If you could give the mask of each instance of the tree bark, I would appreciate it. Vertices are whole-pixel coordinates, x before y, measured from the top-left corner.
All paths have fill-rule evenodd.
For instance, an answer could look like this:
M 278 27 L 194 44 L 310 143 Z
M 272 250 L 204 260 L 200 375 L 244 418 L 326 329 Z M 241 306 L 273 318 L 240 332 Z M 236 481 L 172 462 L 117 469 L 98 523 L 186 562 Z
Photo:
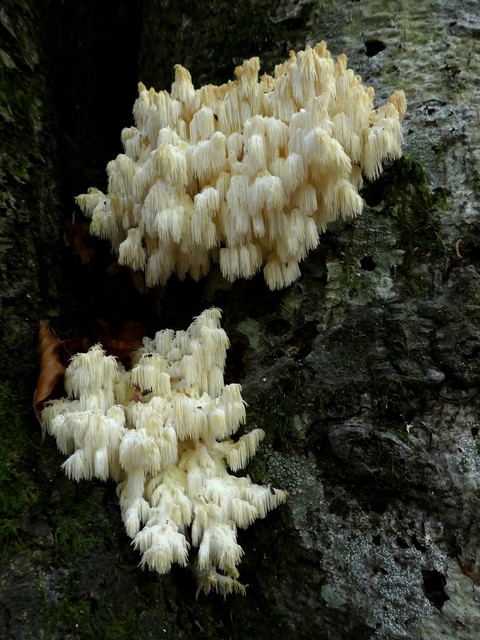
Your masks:
M 0 8 L 0 184 L 0 271 L 3 378 L 0 390 L 0 497 L 3 564 L 0 570 L 0 632 L 3 638 L 264 638 L 439 638 L 473 639 L 478 636 L 480 467 L 478 428 L 480 293 L 478 220 L 480 145 L 479 121 L 480 25 L 476 2 L 369 0 L 348 3 L 251 1 L 194 3 L 148 0 L 140 4 L 124 2 L 26 3 L 9 0 Z M 396 89 L 404 89 L 409 107 L 404 122 L 404 156 L 361 192 L 366 202 L 361 218 L 333 224 L 301 266 L 302 279 L 280 292 L 268 291 L 261 276 L 227 285 L 215 269 L 199 283 L 172 281 L 145 294 L 125 271 L 114 266 L 108 245 L 96 240 L 86 264 L 62 239 L 67 226 L 81 222 L 72 199 L 90 186 L 106 189 L 105 164 L 120 151 L 120 129 L 132 125 L 131 111 L 138 81 L 168 90 L 176 62 L 190 68 L 195 85 L 225 82 L 244 58 L 260 54 L 263 69 L 270 73 L 289 53 L 325 39 L 333 56 L 347 52 L 350 67 L 375 89 L 378 105 Z M 242 383 L 249 428 L 264 428 L 267 440 L 247 471 L 255 481 L 289 489 L 289 503 L 242 533 L 242 580 L 248 584 L 246 597 L 195 597 L 195 582 L 187 570 L 175 569 L 165 577 L 141 570 L 122 525 L 113 484 L 72 484 L 60 470 L 62 459 L 49 437 L 41 447 L 40 430 L 30 409 L 38 362 L 35 346 L 37 321 L 45 317 L 62 337 L 84 337 L 93 321 L 141 320 L 150 334 L 163 327 L 186 328 L 193 317 L 212 304 L 223 309 L 223 325 L 231 340 L 226 381 Z

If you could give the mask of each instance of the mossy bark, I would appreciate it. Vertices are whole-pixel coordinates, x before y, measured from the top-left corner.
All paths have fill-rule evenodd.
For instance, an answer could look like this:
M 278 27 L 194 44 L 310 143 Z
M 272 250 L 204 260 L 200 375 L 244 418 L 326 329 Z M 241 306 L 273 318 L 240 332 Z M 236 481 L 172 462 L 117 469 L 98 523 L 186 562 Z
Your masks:
M 181 3 L 164 0 L 129 2 L 28 3 L 9 0 L 0 8 L 0 104 L 1 168 L 0 271 L 3 379 L 0 394 L 1 447 L 0 492 L 2 549 L 0 634 L 6 638 L 263 638 L 275 634 L 280 638 L 476 638 L 478 585 L 480 465 L 478 434 L 480 299 L 478 222 L 479 182 L 479 25 L 475 2 L 362 1 L 353 3 L 293 2 Z M 375 88 L 379 103 L 395 89 L 405 89 L 409 108 L 404 124 L 405 156 L 364 189 L 365 210 L 356 221 L 334 224 L 302 266 L 302 279 L 282 292 L 267 292 L 261 276 L 227 285 L 215 270 L 200 283 L 172 281 L 144 296 L 124 272 L 114 267 L 108 245 L 95 243 L 95 258 L 86 264 L 64 244 L 65 220 L 73 219 L 73 197 L 93 185 L 105 188 L 104 166 L 120 151 L 119 130 L 132 124 L 131 111 L 138 80 L 167 90 L 177 61 L 190 69 L 196 85 L 227 80 L 244 57 L 260 54 L 263 70 L 271 71 L 289 52 L 326 38 L 333 55 L 346 51 L 350 66 Z M 92 320 L 142 319 L 150 333 L 162 327 L 183 328 L 209 304 L 223 308 L 223 324 L 232 342 L 227 365 L 227 381 L 241 383 L 248 406 L 248 428 L 263 427 L 267 442 L 248 470 L 254 480 L 290 490 L 289 504 L 239 535 L 246 553 L 240 572 L 249 586 L 245 597 L 195 599 L 195 582 L 188 572 L 177 568 L 165 577 L 141 571 L 120 519 L 114 485 L 70 483 L 59 469 L 62 459 L 49 439 L 40 447 L 40 431 L 30 407 L 38 361 L 35 344 L 38 319 L 47 317 L 62 337 L 83 336 Z

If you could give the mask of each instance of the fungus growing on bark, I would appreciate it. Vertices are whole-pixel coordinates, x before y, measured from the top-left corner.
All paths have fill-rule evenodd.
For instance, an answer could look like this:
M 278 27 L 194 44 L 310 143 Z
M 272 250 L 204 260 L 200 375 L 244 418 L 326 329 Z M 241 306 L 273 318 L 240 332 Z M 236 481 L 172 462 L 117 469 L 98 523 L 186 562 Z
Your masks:
M 287 286 L 300 276 L 299 262 L 318 245 L 319 236 L 334 219 L 354 217 L 362 211 L 363 202 L 358 192 L 362 185 L 362 174 L 371 179 L 378 177 L 384 163 L 401 156 L 401 120 L 406 108 L 404 92 L 397 90 L 381 108 L 373 109 L 374 89 L 361 84 L 361 78 L 348 68 L 345 54 L 333 61 L 324 41 L 295 55 L 276 67 L 274 76 L 259 76 L 259 58 L 252 58 L 236 68 L 236 79 L 221 86 L 208 85 L 195 90 L 189 72 L 177 64 L 170 94 L 140 85 L 133 111 L 135 126 L 122 130 L 122 140 L 125 152 L 107 165 L 108 187 L 107 195 L 94 188 L 76 198 L 81 210 L 92 219 L 90 233 L 109 240 L 121 263 L 135 270 L 144 270 L 147 286 L 162 284 L 175 272 L 181 280 L 189 273 L 195 280 L 209 272 L 212 262 L 219 262 L 222 274 L 229 280 L 252 277 L 263 265 L 265 281 L 272 290 Z
M 233 591 L 245 592 L 237 570 L 243 552 L 237 541 L 237 528 L 245 528 L 287 499 L 287 492 L 253 484 L 248 476 L 237 477 L 228 472 L 243 469 L 265 435 L 257 428 L 234 441 L 230 438 L 246 420 L 245 406 L 239 384 L 224 385 L 223 376 L 228 338 L 219 323 L 221 310 L 211 309 L 199 315 L 186 331 L 160 330 L 152 340 L 144 338 L 144 347 L 133 353 L 133 367 L 128 371 L 112 356 L 106 356 L 99 345 L 73 357 L 65 375 L 67 398 L 52 401 L 42 412 L 48 433 L 56 438 L 59 449 L 68 457 L 62 467 L 73 480 L 112 478 L 119 483 L 117 490 L 126 531 L 142 555 L 141 565 L 162 573 L 168 572 L 174 562 L 186 566 L 190 545 L 199 548 L 195 564 L 199 591 L 215 590 L 225 595 Z

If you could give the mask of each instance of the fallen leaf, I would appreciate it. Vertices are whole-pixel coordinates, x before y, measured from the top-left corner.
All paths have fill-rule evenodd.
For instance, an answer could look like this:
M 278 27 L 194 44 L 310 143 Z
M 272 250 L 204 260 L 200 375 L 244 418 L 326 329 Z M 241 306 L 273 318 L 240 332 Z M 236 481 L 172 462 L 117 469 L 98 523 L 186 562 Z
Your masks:
M 42 426 L 42 441 L 45 434 L 42 419 L 42 412 L 45 404 L 54 399 L 61 397 L 65 394 L 64 383 L 64 374 L 72 356 L 79 352 L 86 352 L 91 345 L 91 340 L 87 338 L 81 339 L 74 338 L 62 340 L 55 334 L 46 321 L 40 321 L 38 341 L 40 356 L 40 370 L 34 396 L 34 408 L 37 418 Z M 113 355 L 122 361 L 135 349 L 142 346 L 142 338 L 145 334 L 145 326 L 140 322 L 127 321 L 119 325 L 112 325 L 103 321 L 98 321 L 91 329 L 92 333 L 108 355 Z
M 76 339 L 70 340 L 61 340 L 50 328 L 46 321 L 39 321 L 39 327 L 38 346 L 40 354 L 40 370 L 35 391 L 34 400 L 34 409 L 38 420 L 42 423 L 41 415 L 45 403 L 53 399 L 61 396 L 64 392 L 64 375 L 66 367 L 72 355 L 83 349 L 81 341 Z

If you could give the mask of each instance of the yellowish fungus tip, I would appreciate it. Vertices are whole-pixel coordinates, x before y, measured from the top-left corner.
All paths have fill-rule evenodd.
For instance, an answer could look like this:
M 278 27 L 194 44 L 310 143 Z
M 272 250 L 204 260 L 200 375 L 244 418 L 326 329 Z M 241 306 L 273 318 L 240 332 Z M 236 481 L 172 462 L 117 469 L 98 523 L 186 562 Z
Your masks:
M 182 279 L 189 273 L 195 280 L 206 274 L 217 260 L 226 279 L 249 278 L 262 268 L 267 285 L 272 289 L 288 286 L 300 276 L 299 263 L 318 245 L 319 236 L 333 219 L 353 217 L 360 213 L 364 204 L 358 192 L 362 184 L 362 173 L 371 180 L 379 176 L 384 164 L 401 156 L 401 121 L 407 105 L 403 91 L 396 91 L 383 106 L 373 109 L 374 91 L 347 67 L 347 57 L 342 54 L 335 62 L 323 42 L 298 53 L 291 51 L 289 59 L 276 67 L 274 76 L 259 76 L 260 62 L 255 57 L 235 69 L 236 80 L 220 86 L 208 85 L 195 90 L 188 70 L 177 64 L 171 92 L 148 90 L 139 82 L 139 95 L 133 110 L 136 125 L 121 132 L 124 152 L 108 164 L 109 185 L 106 195 L 96 189 L 76 197 L 81 210 L 92 218 L 91 233 L 110 240 L 122 264 L 145 273 L 147 287 L 165 283 L 174 272 Z

